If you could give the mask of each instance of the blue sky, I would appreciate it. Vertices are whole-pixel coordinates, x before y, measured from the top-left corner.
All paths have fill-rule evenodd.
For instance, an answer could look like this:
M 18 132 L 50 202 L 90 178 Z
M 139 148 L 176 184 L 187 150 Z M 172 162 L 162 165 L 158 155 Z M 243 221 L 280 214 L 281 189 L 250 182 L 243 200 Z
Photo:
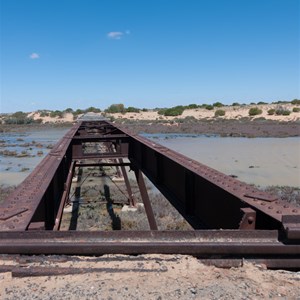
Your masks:
M 114 103 L 123 103 L 127 106 L 134 106 L 142 108 L 167 107 L 181 104 L 222 102 L 228 104 L 235 102 L 245 103 L 263 101 L 291 100 L 300 97 L 300 26 L 299 22 L 300 8 L 300 0 L 1 0 L 1 112 L 28 111 L 44 109 L 86 108 L 90 106 L 105 108 Z

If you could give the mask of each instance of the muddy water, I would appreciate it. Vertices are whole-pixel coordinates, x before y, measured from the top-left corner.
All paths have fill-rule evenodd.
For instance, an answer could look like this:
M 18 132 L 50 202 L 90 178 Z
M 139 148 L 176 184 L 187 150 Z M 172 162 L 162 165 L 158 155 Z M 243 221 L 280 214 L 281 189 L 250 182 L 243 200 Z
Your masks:
M 284 185 L 300 187 L 300 138 L 227 138 L 199 136 L 153 135 L 147 135 L 154 141 L 224 173 L 228 175 L 235 175 L 240 180 L 250 184 L 254 184 L 262 186 L 275 185 Z
M 183 135 L 169 134 L 167 135 L 157 134 L 145 136 L 161 144 L 196 160 L 228 175 L 233 175 L 237 176 L 239 180 L 252 184 L 263 186 L 274 185 L 286 185 L 300 187 L 300 138 L 231 138 L 211 137 L 192 135 Z M 54 144 L 66 133 L 67 129 L 52 129 L 46 132 L 42 131 L 36 131 L 23 134 L 0 134 L 0 139 L 7 147 L 0 147 L 0 151 L 7 150 L 19 152 L 26 151 L 30 154 L 30 157 L 17 158 L 0 155 L 0 184 L 15 185 L 23 181 L 34 168 L 49 151 L 46 145 Z M 20 145 L 27 143 L 32 143 L 32 141 L 42 144 L 43 148 L 38 148 L 33 145 L 26 147 Z M 37 157 L 37 151 L 43 151 L 43 155 Z

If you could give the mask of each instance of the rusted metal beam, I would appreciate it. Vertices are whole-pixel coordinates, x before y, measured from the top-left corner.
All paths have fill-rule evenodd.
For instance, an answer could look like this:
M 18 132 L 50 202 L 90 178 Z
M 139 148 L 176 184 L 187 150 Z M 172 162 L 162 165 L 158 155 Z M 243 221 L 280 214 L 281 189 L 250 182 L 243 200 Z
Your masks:
M 129 199 L 129 205 L 132 207 L 136 207 L 136 201 L 132 192 L 131 186 L 129 181 L 126 169 L 122 159 L 119 159 L 119 161 L 122 173 L 125 183 Z
M 55 223 L 53 229 L 55 231 L 59 230 L 61 222 L 63 211 L 69 195 L 72 182 L 76 161 L 72 161 L 69 171 L 68 176 L 65 183 L 64 190 L 60 203 L 58 211 L 56 216 Z
M 120 140 L 125 141 L 128 139 L 128 135 L 124 134 L 102 134 L 99 133 L 95 134 L 89 134 L 84 135 L 74 136 L 73 140 L 79 140 L 83 142 L 100 142 L 111 141 L 115 141 Z
M 278 241 L 278 231 L 238 231 L 226 230 L 222 231 L 216 230 L 205 230 L 203 231 L 188 231 L 184 232 L 164 231 L 147 231 L 75 232 L 70 231 L 64 232 L 45 231 L 45 232 L 34 231 L 18 232 L 0 232 L 0 253 L 15 254 L 63 254 L 100 255 L 106 253 L 141 254 L 145 253 L 184 254 L 199 256 L 205 256 L 220 255 L 228 257 L 252 257 L 261 258 L 261 256 L 272 258 L 287 258 L 296 259 L 300 262 L 300 245 L 287 245 L 282 241 Z
M 146 186 L 144 180 L 142 172 L 140 170 L 134 169 L 136 178 L 144 205 L 147 217 L 149 224 L 151 230 L 156 230 L 158 229 L 154 215 L 149 197 Z
M 285 215 L 300 215 L 300 209 L 291 204 L 286 203 L 267 193 L 260 191 L 256 188 L 246 184 L 182 155 L 138 135 L 133 134 L 127 130 L 122 130 L 131 137 L 129 152 L 129 159 L 135 166 L 141 170 L 191 224 L 196 228 L 200 228 L 197 221 L 200 220 L 209 228 L 219 228 L 238 229 L 242 216 L 241 209 L 247 207 L 251 208 L 257 212 L 256 221 L 256 229 L 278 229 L 282 227 L 281 219 Z
M 129 162 L 103 162 L 100 161 L 96 162 L 76 162 L 76 167 L 92 167 L 101 166 L 116 167 L 114 166 L 127 167 L 125 166 L 130 167 L 131 165 L 131 163 Z

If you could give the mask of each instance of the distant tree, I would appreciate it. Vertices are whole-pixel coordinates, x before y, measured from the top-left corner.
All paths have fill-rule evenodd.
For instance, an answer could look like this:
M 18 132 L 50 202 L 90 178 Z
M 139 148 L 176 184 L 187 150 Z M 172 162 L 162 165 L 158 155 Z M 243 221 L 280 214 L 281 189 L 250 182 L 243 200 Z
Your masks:
M 81 109 L 76 109 L 78 110 L 74 111 L 74 115 L 77 115 L 84 114 L 85 111 Z
M 264 105 L 268 104 L 268 103 L 260 101 L 260 102 L 257 103 L 257 105 Z
M 290 102 L 288 101 L 283 101 L 279 100 L 281 101 L 271 102 L 274 104 L 286 104 Z
M 158 114 L 160 115 L 164 115 L 166 110 L 168 109 L 166 108 L 161 108 L 163 109 L 158 109 Z
M 290 102 L 294 105 L 300 105 L 300 100 L 299 99 L 295 99 Z
M 63 116 L 63 112 L 58 110 L 57 110 L 50 112 L 50 117 L 52 118 L 59 117 L 57 118 L 62 118 Z
M 139 113 L 140 111 L 140 109 L 133 107 L 129 107 L 125 110 L 128 112 L 135 113 Z
M 18 111 L 14 113 L 7 118 L 5 119 L 5 123 L 8 124 L 29 124 L 34 122 L 35 121 L 31 118 L 28 118 L 27 115 L 28 114 L 21 111 Z
M 190 104 L 185 108 L 190 109 L 195 109 L 199 107 L 197 104 Z
M 122 113 L 126 112 L 124 105 L 125 104 L 113 104 L 109 106 L 105 111 L 105 112 L 110 113 Z
M 49 116 L 50 112 L 46 110 L 39 110 L 38 113 L 39 111 L 40 117 L 45 117 Z
M 216 102 L 212 104 L 214 105 L 212 106 L 217 107 L 222 107 L 225 105 L 220 102 Z
M 212 105 L 207 105 L 206 104 L 205 109 L 209 110 L 213 110 L 214 108 L 214 106 Z
M 64 110 L 66 111 L 64 112 L 69 113 L 73 113 L 73 109 L 72 108 L 68 108 Z
M 176 106 L 165 110 L 164 115 L 167 116 L 177 116 L 182 114 L 185 109 L 185 107 L 181 106 Z
M 90 107 L 86 109 L 85 112 L 92 112 L 97 113 L 101 112 L 101 109 L 93 107 Z
M 232 106 L 240 106 L 240 103 L 236 102 L 232 103 Z
M 18 111 L 14 113 L 10 116 L 13 118 L 20 119 L 25 119 L 27 117 L 27 113 L 25 113 L 21 111 Z

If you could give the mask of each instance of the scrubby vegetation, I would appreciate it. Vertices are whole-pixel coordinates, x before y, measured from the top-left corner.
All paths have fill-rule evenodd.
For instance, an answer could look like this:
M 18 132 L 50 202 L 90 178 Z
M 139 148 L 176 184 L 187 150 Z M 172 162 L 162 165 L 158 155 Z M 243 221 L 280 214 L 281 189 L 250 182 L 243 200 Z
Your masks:
M 23 111 L 19 111 L 12 114 L 6 118 L 5 119 L 5 123 L 8 124 L 29 124 L 34 123 L 36 122 L 32 119 L 34 118 L 29 118 L 27 113 L 21 112 Z
M 109 106 L 105 111 L 105 112 L 110 113 L 125 113 L 126 111 L 124 104 L 113 104 Z
M 262 114 L 262 110 L 257 107 L 252 107 L 254 108 L 250 108 L 248 114 L 249 112 L 249 116 L 254 116 Z
M 158 111 L 158 114 L 166 116 L 178 116 L 182 114 L 185 109 L 185 107 L 183 106 L 177 106 L 170 108 L 166 109 L 162 109 Z
M 126 112 L 133 113 L 139 113 L 140 111 L 140 109 L 139 108 L 131 107 L 131 106 L 127 108 L 126 111 Z
M 220 102 L 216 102 L 212 104 L 214 105 L 212 106 L 220 108 L 221 107 L 226 106 Z
M 63 116 L 63 112 L 58 110 L 57 110 L 50 112 L 50 117 L 53 118 L 57 118 L 55 117 L 62 118 Z
M 225 110 L 219 109 L 217 111 L 216 109 L 214 116 L 215 114 L 215 117 L 225 116 Z
M 300 100 L 299 99 L 295 99 L 291 101 L 291 104 L 296 105 L 300 105 Z
M 286 109 L 283 107 L 278 107 L 277 109 L 276 107 L 275 114 L 278 115 L 282 115 L 287 116 L 285 115 L 290 115 L 291 112 L 287 109 Z
M 112 114 L 116 113 L 120 113 L 124 114 L 128 112 L 129 113 L 139 113 L 141 110 L 138 108 L 131 106 L 130 105 L 127 109 L 123 104 L 119 103 L 121 104 L 114 104 L 110 105 L 107 109 L 103 110 L 107 113 L 112 113 Z M 143 111 L 147 111 L 148 110 L 144 108 Z

